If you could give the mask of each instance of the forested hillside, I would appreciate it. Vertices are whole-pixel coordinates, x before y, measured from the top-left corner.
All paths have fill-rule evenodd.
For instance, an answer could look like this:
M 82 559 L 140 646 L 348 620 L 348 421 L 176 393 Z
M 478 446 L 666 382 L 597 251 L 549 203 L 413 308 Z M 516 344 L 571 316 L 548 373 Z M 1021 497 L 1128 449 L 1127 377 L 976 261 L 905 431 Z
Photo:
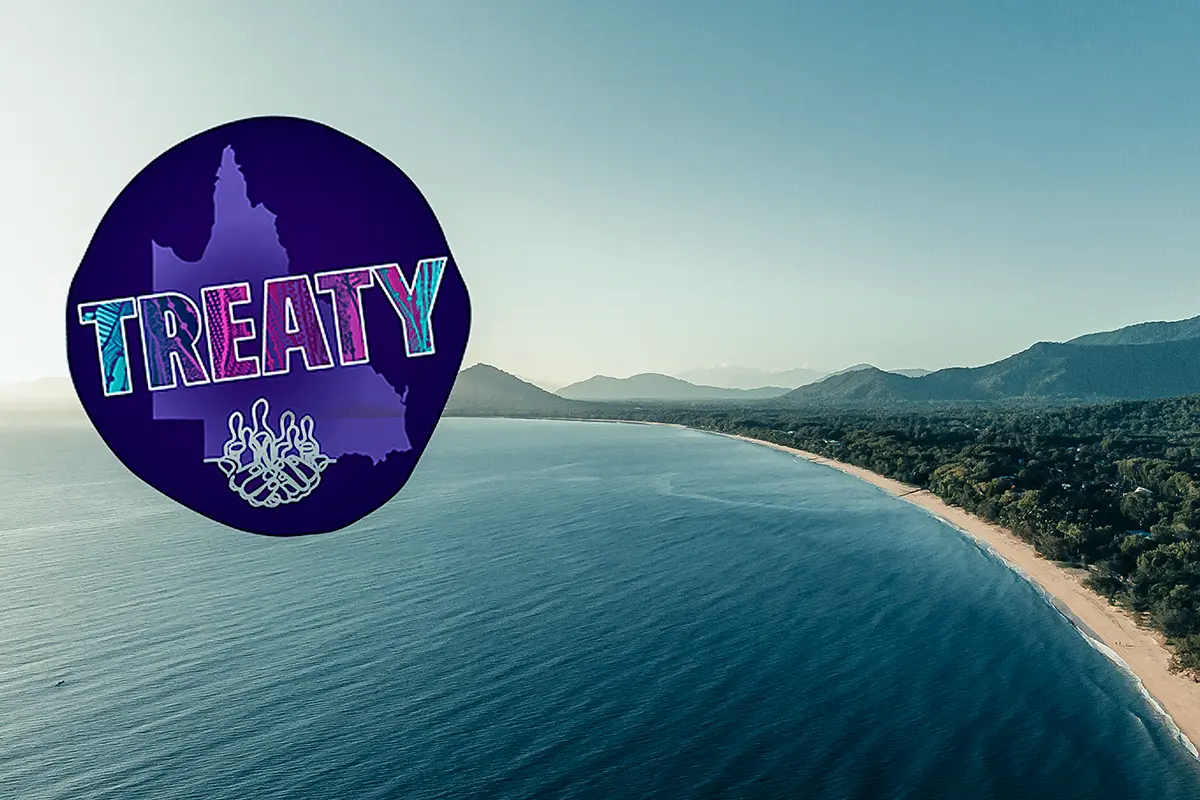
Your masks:
M 1089 569 L 1088 582 L 1095 590 L 1140 615 L 1147 624 L 1165 633 L 1177 652 L 1177 667 L 1200 675 L 1200 395 L 1173 399 L 1053 408 L 1015 409 L 945 408 L 896 412 L 732 409 L 612 408 L 599 412 L 611 417 L 679 423 L 702 429 L 746 435 L 835 458 L 930 490 L 948 502 L 1010 529 L 1047 558 Z

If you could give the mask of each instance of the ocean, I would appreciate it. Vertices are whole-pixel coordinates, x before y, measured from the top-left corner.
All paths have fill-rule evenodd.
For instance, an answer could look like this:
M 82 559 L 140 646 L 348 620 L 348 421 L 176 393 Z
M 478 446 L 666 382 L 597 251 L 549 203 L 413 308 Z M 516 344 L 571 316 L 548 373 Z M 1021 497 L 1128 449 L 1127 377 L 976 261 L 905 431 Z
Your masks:
M 693 431 L 619 424 L 444 419 L 408 486 L 388 506 L 344 532 L 279 540 L 228 530 L 175 505 L 129 475 L 85 424 L 9 418 L 0 435 L 0 788 L 1 798 L 405 798 L 620 798 L 989 799 L 1192 800 L 1200 796 L 1200 766 L 1126 676 L 1020 577 L 954 529 L 852 477 L 763 447 Z

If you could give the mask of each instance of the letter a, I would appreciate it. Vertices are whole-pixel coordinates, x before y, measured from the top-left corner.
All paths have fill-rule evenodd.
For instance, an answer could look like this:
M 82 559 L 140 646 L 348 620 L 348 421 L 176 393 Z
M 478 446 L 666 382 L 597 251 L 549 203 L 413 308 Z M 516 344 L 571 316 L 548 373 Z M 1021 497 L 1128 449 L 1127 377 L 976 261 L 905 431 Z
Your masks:
M 269 279 L 265 281 L 262 371 L 264 375 L 283 374 L 290 370 L 290 354 L 297 349 L 302 353 L 306 370 L 313 371 L 332 367 L 333 363 L 328 342 L 316 304 L 312 286 L 307 275 Z

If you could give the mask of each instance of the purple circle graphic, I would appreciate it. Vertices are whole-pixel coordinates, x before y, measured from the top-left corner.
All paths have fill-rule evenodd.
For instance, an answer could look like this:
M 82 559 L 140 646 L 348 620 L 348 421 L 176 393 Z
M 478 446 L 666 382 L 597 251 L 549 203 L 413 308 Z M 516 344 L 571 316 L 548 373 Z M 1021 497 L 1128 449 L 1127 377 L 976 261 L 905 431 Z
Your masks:
M 364 517 L 391 499 L 409 479 L 439 420 L 462 362 L 470 327 L 469 295 L 434 213 L 414 183 L 382 154 L 327 126 L 298 118 L 262 117 L 232 122 L 197 135 L 164 152 L 132 180 L 102 219 L 69 289 L 66 317 L 69 368 L 81 403 L 106 444 L 133 473 L 169 497 L 205 516 L 237 529 L 271 536 L 334 532 Z

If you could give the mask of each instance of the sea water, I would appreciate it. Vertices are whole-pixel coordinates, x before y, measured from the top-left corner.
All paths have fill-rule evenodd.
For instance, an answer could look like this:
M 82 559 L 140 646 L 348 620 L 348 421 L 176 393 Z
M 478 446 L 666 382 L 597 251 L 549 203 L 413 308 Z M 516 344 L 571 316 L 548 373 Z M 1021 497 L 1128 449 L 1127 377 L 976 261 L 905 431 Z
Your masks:
M 1200 768 L 1128 676 L 1089 643 L 1026 582 L 954 529 L 852 477 L 767 448 L 692 431 L 617 424 L 453 419 L 443 421 L 409 485 L 385 508 L 348 530 L 318 537 L 271 539 L 225 529 L 175 505 L 129 475 L 84 423 L 16 415 L 0 431 L 0 798 L 621 798 L 1054 798 L 1192 800 L 1200 796 Z

